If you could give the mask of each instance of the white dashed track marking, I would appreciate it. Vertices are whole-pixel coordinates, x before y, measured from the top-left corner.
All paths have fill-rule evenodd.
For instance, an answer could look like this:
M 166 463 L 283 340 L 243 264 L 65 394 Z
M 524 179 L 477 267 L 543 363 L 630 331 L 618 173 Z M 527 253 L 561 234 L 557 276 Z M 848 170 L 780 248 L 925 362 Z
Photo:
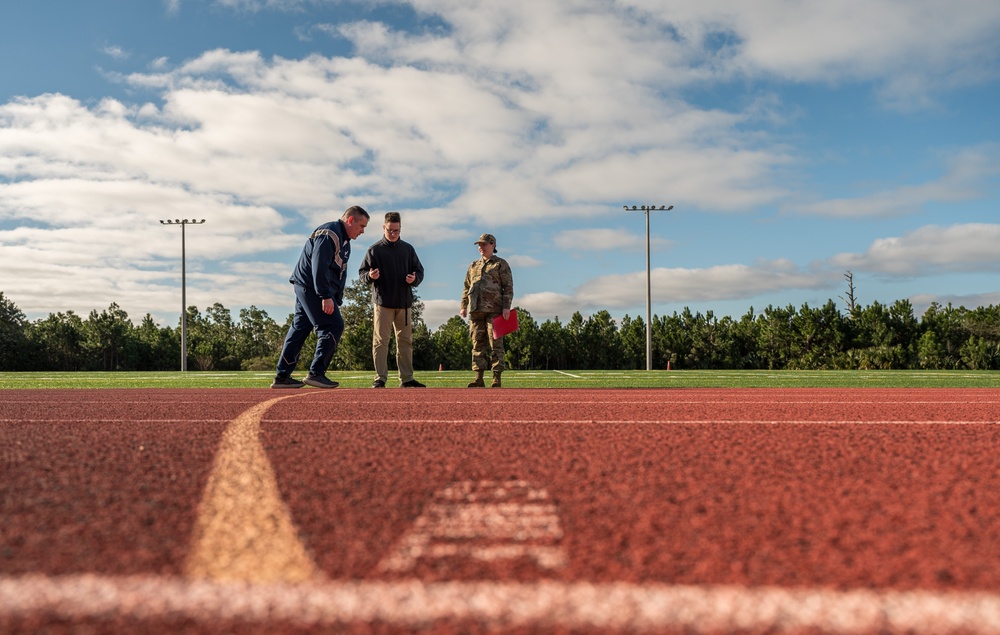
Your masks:
M 566 564 L 566 556 L 559 542 L 564 534 L 555 508 L 546 489 L 534 487 L 522 480 L 456 482 L 437 492 L 432 501 L 387 557 L 380 562 L 377 570 L 385 572 L 412 571 L 420 559 L 465 558 L 482 561 L 512 560 L 522 558 L 531 558 L 541 569 L 558 569 Z

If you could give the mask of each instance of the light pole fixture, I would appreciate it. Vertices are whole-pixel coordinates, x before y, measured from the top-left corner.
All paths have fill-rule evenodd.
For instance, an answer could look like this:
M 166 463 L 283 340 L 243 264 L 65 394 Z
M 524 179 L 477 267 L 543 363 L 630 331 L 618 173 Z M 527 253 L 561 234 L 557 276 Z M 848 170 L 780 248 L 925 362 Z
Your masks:
M 187 371 L 186 325 L 186 248 L 185 229 L 187 224 L 202 224 L 206 222 L 205 219 L 198 220 L 190 219 L 181 219 L 169 220 L 159 220 L 162 225 L 180 225 L 182 236 L 182 257 L 181 261 L 182 281 L 181 332 L 181 372 Z
M 650 211 L 669 211 L 673 209 L 673 205 L 667 206 L 660 205 L 659 207 L 652 205 L 630 206 L 623 206 L 625 211 L 642 211 L 645 213 L 646 227 L 646 371 L 652 370 L 651 319 L 651 288 L 650 265 Z

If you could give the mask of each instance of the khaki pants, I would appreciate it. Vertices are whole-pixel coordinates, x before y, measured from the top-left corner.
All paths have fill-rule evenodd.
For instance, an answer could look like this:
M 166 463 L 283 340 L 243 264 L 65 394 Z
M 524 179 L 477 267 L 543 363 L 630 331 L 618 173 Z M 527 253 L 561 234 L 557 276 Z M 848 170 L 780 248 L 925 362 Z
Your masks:
M 470 316 L 470 333 L 472 341 L 472 369 L 476 371 L 483 370 L 504 371 L 504 356 L 505 352 L 503 338 L 494 339 L 492 320 L 497 314 L 478 312 L 472 312 Z
M 413 379 L 412 346 L 412 323 L 409 309 L 400 309 L 390 308 L 374 305 L 373 359 L 376 373 L 376 378 L 384 382 L 387 380 L 388 370 L 387 360 L 390 341 L 390 331 L 394 329 L 397 349 L 396 360 L 400 382 L 404 383 Z

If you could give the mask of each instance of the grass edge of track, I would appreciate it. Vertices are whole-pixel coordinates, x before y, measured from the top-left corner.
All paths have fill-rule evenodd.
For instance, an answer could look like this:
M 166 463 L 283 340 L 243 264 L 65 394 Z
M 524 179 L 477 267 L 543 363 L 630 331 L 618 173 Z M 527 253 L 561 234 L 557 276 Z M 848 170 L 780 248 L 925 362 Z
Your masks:
M 918 371 L 884 370 L 824 371 L 643 370 L 599 371 L 506 371 L 503 375 L 504 387 L 515 388 L 795 388 L 1000 388 L 1000 371 Z M 268 388 L 274 373 L 264 371 L 161 371 L 151 372 L 0 372 L 0 390 L 55 388 L 59 389 L 168 388 Z M 425 371 L 417 373 L 417 378 L 431 388 L 463 388 L 472 377 L 471 371 Z M 344 388 L 368 388 L 374 376 L 371 371 L 336 371 L 328 374 Z M 394 388 L 398 383 L 391 373 L 388 388 Z

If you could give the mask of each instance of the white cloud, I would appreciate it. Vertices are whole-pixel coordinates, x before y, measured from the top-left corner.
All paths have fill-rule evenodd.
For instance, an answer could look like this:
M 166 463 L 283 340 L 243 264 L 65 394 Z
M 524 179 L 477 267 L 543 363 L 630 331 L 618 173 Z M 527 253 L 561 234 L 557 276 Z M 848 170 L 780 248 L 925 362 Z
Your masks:
M 124 60 L 130 57 L 129 53 L 119 46 L 112 46 L 110 45 L 103 48 L 103 52 L 110 57 L 116 60 Z
M 950 305 L 956 308 L 963 307 L 969 309 L 1000 305 L 1000 291 L 987 293 L 959 295 L 960 294 L 919 294 L 908 298 L 914 309 L 914 314 L 920 316 L 924 314 L 933 302 L 943 307 Z
M 429 329 L 433 331 L 453 317 L 458 316 L 460 308 L 460 299 L 449 299 L 447 300 L 439 299 L 437 300 L 421 300 L 424 304 L 424 309 L 423 318 Z
M 376 22 L 326 28 L 353 39 L 361 55 L 405 64 L 450 66 L 505 78 L 513 84 L 554 83 L 558 90 L 539 98 L 577 94 L 591 76 L 608 80 L 608 88 L 654 84 L 660 87 L 747 77 L 775 77 L 798 82 L 882 81 L 879 94 L 886 104 L 904 108 L 927 101 L 928 91 L 938 86 L 966 86 L 996 79 L 998 54 L 995 35 L 1000 25 L 1000 6 L 987 0 L 958 0 L 945 4 L 935 0 L 845 0 L 841 2 L 769 0 L 748 3 L 729 0 L 625 0 L 612 5 L 594 0 L 537 3 L 530 0 L 413 0 L 407 3 L 423 14 L 439 16 L 451 27 L 447 36 L 397 33 Z M 214 0 L 218 5 L 239 11 L 300 11 L 323 0 Z M 589 121 L 607 101 L 581 102 L 576 112 Z
M 964 149 L 945 159 L 945 172 L 939 179 L 916 185 L 903 186 L 858 197 L 830 199 L 819 202 L 795 205 L 787 204 L 787 209 L 795 213 L 842 218 L 872 218 L 910 215 L 920 212 L 927 204 L 964 201 L 980 198 L 997 190 L 996 182 L 1000 172 L 1000 147 L 996 144 L 984 144 L 976 147 Z
M 644 235 L 606 228 L 590 228 L 586 229 L 563 230 L 554 236 L 554 244 L 561 249 L 573 252 L 582 257 L 592 257 L 593 252 L 618 251 L 638 251 L 645 250 L 646 239 Z M 672 245 L 672 241 L 656 238 L 650 238 L 650 244 L 662 249 L 667 249 Z
M 514 304 L 528 310 L 537 321 L 558 317 L 564 320 L 578 310 L 585 309 L 577 299 L 571 295 L 552 292 L 536 292 L 515 298 Z
M 505 253 L 504 258 L 512 268 L 534 268 L 542 266 L 544 262 L 538 259 L 528 255 L 520 255 L 516 254 L 507 256 Z
M 545 3 L 454 3 L 420 2 L 417 9 L 440 14 L 455 28 L 443 37 L 392 32 L 380 24 L 355 25 L 342 31 L 366 57 L 421 67 L 420 80 L 438 88 L 441 78 L 456 74 L 475 78 L 476 89 L 503 97 L 498 103 L 517 126 L 501 126 L 506 135 L 483 147 L 492 160 L 467 176 L 468 189 L 453 204 L 483 219 L 502 213 L 510 224 L 523 222 L 543 207 L 556 216 L 569 213 L 563 204 L 574 203 L 573 214 L 596 215 L 627 197 L 661 197 L 666 190 L 676 200 L 721 209 L 746 208 L 787 194 L 768 183 L 769 175 L 789 161 L 782 151 L 750 149 L 751 139 L 737 131 L 745 116 L 717 111 L 701 111 L 642 85 L 646 82 L 670 84 L 688 71 L 680 54 L 660 51 L 680 46 L 667 37 L 631 44 L 634 31 L 645 28 L 625 13 L 608 12 L 603 5 Z M 480 106 L 470 109 L 486 120 L 496 119 L 495 111 Z M 455 141 L 468 144 L 467 133 Z M 608 42 L 616 43 L 610 55 Z M 446 90 L 444 104 L 451 103 Z
M 628 4 L 649 12 L 659 23 L 673 25 L 676 32 L 705 62 L 706 70 L 721 76 L 773 76 L 800 82 L 882 81 L 880 94 L 886 104 L 907 109 L 915 103 L 926 102 L 928 92 L 940 86 L 972 85 L 996 79 L 998 54 L 995 35 L 1000 27 L 1000 5 L 984 0 L 962 0 L 946 4 L 931 0 L 900 2 L 893 0 L 847 0 L 839 2 L 774 0 L 745 3 L 726 0 L 682 0 L 665 4 L 657 0 L 634 0 Z
M 365 202 L 364 207 L 371 215 L 371 222 L 366 233 L 360 240 L 365 247 L 381 239 L 384 216 L 387 211 L 399 212 L 401 216 L 401 237 L 418 248 L 418 255 L 422 247 L 436 246 L 446 242 L 459 241 L 468 242 L 470 258 L 476 255 L 472 243 L 479 234 L 473 230 L 462 227 L 462 218 L 453 210 L 438 208 L 410 209 L 391 207 L 387 209 L 376 202 L 375 206 Z M 323 222 L 322 217 L 316 217 L 316 223 Z
M 656 298 L 669 298 L 671 302 L 699 302 L 713 300 L 754 297 L 762 294 L 791 289 L 814 289 L 828 286 L 832 276 L 823 272 L 804 271 L 786 261 L 769 261 L 753 265 L 720 265 L 702 269 L 656 268 L 651 270 L 651 284 Z M 631 274 L 604 276 L 591 281 L 578 288 L 576 296 L 589 306 L 621 307 L 639 304 L 645 296 L 645 271 Z
M 844 269 L 882 273 L 894 276 L 912 276 L 946 272 L 991 271 L 1000 270 L 1000 253 L 996 250 L 1000 240 L 1000 224 L 969 223 L 944 227 L 932 225 L 923 227 L 902 236 L 877 239 L 863 254 L 851 253 L 839 254 L 830 260 L 834 265 Z
M 158 221 L 167 219 L 208 218 L 208 223 L 186 230 L 192 241 L 203 235 L 211 240 L 213 258 L 221 258 L 286 248 L 301 241 L 301 237 L 284 235 L 280 229 L 287 221 L 271 207 L 239 205 L 228 195 L 196 194 L 179 187 L 133 181 L 100 181 L 80 179 L 56 179 L 18 182 L 0 185 L 0 217 L 33 220 L 40 227 L 22 227 L 1 234 L 4 244 L 16 243 L 27 244 L 46 251 L 54 261 L 63 261 L 67 237 L 75 245 L 74 258 L 87 253 L 95 257 L 119 257 L 126 259 L 172 256 L 175 250 L 167 245 L 166 233 Z
M 761 261 L 754 265 L 721 265 L 702 269 L 656 268 L 651 270 L 651 292 L 657 302 L 686 303 L 749 298 L 791 290 L 828 288 L 838 282 L 839 275 L 823 270 L 803 270 L 786 260 Z M 526 308 L 536 317 L 567 316 L 576 310 L 597 309 L 613 310 L 644 306 L 646 290 L 645 271 L 626 274 L 601 276 L 587 281 L 576 288 L 572 295 L 547 292 L 528 294 L 515 299 L 515 303 Z
M 142 268 L 125 258 L 109 258 L 95 262 L 74 255 L 81 244 L 66 234 L 62 246 L 67 255 L 64 262 L 53 262 L 44 251 L 21 245 L 8 245 L 1 235 L 0 267 L 5 273 L 4 291 L 20 308 L 29 307 L 31 313 L 46 314 L 71 310 L 85 317 L 92 310 L 102 310 L 114 302 L 124 309 L 135 322 L 148 312 L 158 319 L 165 315 L 177 315 L 180 311 L 180 247 L 176 245 L 176 256 L 168 263 L 163 261 L 155 268 Z M 202 267 L 207 246 L 204 240 L 189 242 L 189 256 L 187 260 L 186 304 L 206 308 L 217 301 L 237 312 L 242 306 L 287 306 L 290 313 L 294 300 L 289 288 L 279 285 L 270 271 L 244 271 L 239 274 L 204 272 Z M 271 316 L 278 322 L 283 322 L 285 314 Z
M 287 11 L 298 11 L 312 2 L 316 2 L 316 0 L 212 0 L 217 4 L 223 7 L 242 12 L 257 12 L 266 10 Z

